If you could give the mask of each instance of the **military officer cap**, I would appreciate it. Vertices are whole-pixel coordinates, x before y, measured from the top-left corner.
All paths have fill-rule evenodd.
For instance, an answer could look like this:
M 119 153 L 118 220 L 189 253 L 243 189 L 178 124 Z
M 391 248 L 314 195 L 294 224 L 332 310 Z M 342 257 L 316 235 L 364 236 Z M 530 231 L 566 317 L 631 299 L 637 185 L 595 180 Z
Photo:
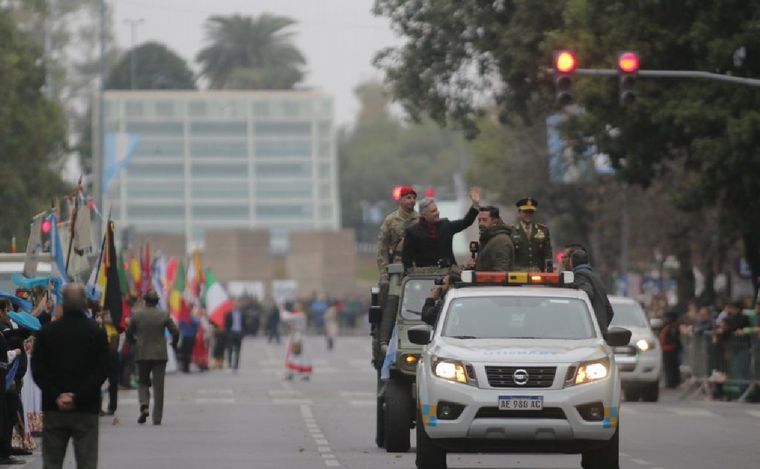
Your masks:
M 518 200 L 516 204 L 519 210 L 527 210 L 536 211 L 538 204 L 536 200 L 530 197 L 529 197 Z

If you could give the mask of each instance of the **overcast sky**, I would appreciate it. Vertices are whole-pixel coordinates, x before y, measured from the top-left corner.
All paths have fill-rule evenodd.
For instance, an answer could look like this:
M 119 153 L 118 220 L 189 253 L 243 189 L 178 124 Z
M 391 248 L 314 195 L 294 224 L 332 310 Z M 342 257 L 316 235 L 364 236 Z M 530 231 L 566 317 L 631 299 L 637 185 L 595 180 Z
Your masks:
M 375 0 L 110 0 L 113 6 L 115 34 L 120 47 L 124 49 L 131 47 L 130 28 L 126 21 L 132 19 L 144 19 L 137 31 L 138 43 L 151 40 L 164 43 L 188 61 L 195 72 L 199 70 L 193 59 L 205 42 L 204 22 L 210 15 L 221 14 L 259 15 L 264 12 L 291 17 L 299 23 L 293 27 L 295 43 L 306 57 L 308 71 L 303 85 L 321 89 L 334 96 L 336 107 L 336 122 L 340 125 L 352 123 L 359 106 L 352 91 L 362 81 L 382 78 L 381 73 L 370 64 L 375 52 L 385 47 L 398 44 L 399 40 L 390 29 L 388 21 L 374 16 L 370 11 Z

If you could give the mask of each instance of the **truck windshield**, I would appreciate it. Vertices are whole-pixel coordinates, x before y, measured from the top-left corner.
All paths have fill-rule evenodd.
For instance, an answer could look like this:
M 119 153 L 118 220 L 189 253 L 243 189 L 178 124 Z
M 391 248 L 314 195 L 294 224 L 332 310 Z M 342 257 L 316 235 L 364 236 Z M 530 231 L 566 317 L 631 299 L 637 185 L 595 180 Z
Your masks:
M 583 301 L 569 298 L 500 296 L 484 297 L 457 298 L 451 301 L 446 315 L 442 335 L 452 337 L 485 338 L 503 338 L 518 339 L 522 338 L 541 339 L 588 339 L 596 336 L 589 311 Z
M 434 284 L 434 279 L 421 278 L 423 279 L 410 279 L 405 282 L 402 297 L 401 314 L 403 318 L 413 320 L 421 320 L 420 314 L 426 299 L 430 295 L 430 291 Z

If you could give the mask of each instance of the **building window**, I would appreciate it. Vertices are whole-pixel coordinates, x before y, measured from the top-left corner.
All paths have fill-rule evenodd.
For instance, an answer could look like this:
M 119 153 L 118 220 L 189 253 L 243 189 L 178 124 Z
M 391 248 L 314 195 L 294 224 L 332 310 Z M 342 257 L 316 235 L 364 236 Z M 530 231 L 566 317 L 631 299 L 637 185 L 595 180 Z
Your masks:
M 312 186 L 309 182 L 297 183 L 283 183 L 266 181 L 254 183 L 255 196 L 259 199 L 294 198 L 299 198 L 310 199 L 312 196 Z
M 301 137 L 310 138 L 311 134 L 311 122 L 262 122 L 255 124 L 255 133 L 257 137 Z
M 196 122 L 191 124 L 191 134 L 195 136 L 235 136 L 245 138 L 247 133 L 247 126 L 245 122 Z
M 139 142 L 135 151 L 135 158 L 146 157 L 182 157 L 184 154 L 184 146 L 181 141 L 173 140 L 154 140 L 142 139 Z
M 287 157 L 311 157 L 311 142 L 307 140 L 303 141 L 257 141 L 255 144 L 255 152 L 257 157 L 262 158 Z
M 193 140 L 190 145 L 191 150 L 190 152 L 193 157 L 208 157 L 231 158 L 247 158 L 248 154 L 247 141 L 213 140 Z
M 333 206 L 331 205 L 321 205 L 319 210 L 319 214 L 320 218 L 327 219 L 332 219 L 333 215 Z
M 319 175 L 321 179 L 327 179 L 331 178 L 332 174 L 332 164 L 329 162 L 320 162 L 319 165 Z
M 157 101 L 155 104 L 155 112 L 156 116 L 163 117 L 173 117 L 175 114 L 175 103 L 172 101 Z
M 183 122 L 164 122 L 127 122 L 126 127 L 126 132 L 137 134 L 143 136 L 176 136 L 181 137 L 184 133 Z
M 247 220 L 249 216 L 249 210 L 248 205 L 226 205 L 194 205 L 192 208 L 193 219 L 199 221 L 203 219 L 212 219 L 210 220 L 225 219 L 227 220 L 232 219 L 243 219 Z
M 332 147 L 330 142 L 322 140 L 319 144 L 319 157 L 323 159 L 328 159 L 332 157 Z
M 206 102 L 202 101 L 190 101 L 188 109 L 189 115 L 192 117 L 205 117 L 207 114 L 207 109 Z
M 249 187 L 245 180 L 238 181 L 226 182 L 222 184 L 215 182 L 193 182 L 191 189 L 192 195 L 194 199 L 245 199 L 249 197 Z
M 142 117 L 144 114 L 144 107 L 142 102 L 136 101 L 125 101 L 125 113 L 127 117 Z
M 312 174 L 311 162 L 299 163 L 267 163 L 256 163 L 255 167 L 256 175 L 259 177 L 310 177 Z
M 129 181 L 127 187 L 127 197 L 132 200 L 137 199 L 152 199 L 161 198 L 184 199 L 184 184 L 180 181 L 175 181 L 169 182 L 165 181 L 152 183 Z
M 265 219 L 296 218 L 311 217 L 313 213 L 313 209 L 311 204 L 286 204 L 268 205 L 258 204 L 256 207 L 256 213 L 258 218 Z
M 128 174 L 131 178 L 138 177 L 158 178 L 171 177 L 184 177 L 184 165 L 182 162 L 174 163 L 149 163 L 141 161 L 132 161 L 127 168 Z
M 130 204 L 127 208 L 128 217 L 131 218 L 154 219 L 159 222 L 168 219 L 180 219 L 185 217 L 184 205 L 148 205 Z
M 208 163 L 194 162 L 192 166 L 193 179 L 222 178 L 244 178 L 248 177 L 248 164 L 228 163 Z
M 253 104 L 253 112 L 255 116 L 260 117 L 265 117 L 269 116 L 270 112 L 270 107 L 269 102 L 265 101 L 255 101 Z

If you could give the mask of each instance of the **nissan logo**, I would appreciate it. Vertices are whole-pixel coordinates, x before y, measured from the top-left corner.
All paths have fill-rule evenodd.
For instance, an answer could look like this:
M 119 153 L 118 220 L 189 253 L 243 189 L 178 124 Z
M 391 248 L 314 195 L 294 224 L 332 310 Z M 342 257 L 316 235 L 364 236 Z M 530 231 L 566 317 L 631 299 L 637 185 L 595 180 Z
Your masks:
M 523 369 L 517 369 L 513 374 L 513 381 L 518 385 L 522 386 L 528 383 L 529 377 L 529 375 L 527 371 Z

